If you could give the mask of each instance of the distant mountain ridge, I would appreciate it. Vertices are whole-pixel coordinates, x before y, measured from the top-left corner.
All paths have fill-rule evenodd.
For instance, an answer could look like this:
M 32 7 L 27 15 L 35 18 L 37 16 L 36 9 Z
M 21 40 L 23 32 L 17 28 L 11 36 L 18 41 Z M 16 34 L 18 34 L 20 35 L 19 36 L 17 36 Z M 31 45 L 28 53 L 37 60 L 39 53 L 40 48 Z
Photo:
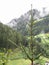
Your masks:
M 26 23 L 30 21 L 30 18 L 31 10 L 29 11 L 23 15 L 22 15 L 17 19 L 18 18 L 13 19 L 8 23 L 6 24 L 11 27 L 15 27 L 17 23 L 18 23 L 22 21 L 24 22 L 25 20 Z M 32 10 L 32 11 L 35 19 L 39 19 L 40 18 L 39 11 L 35 9 Z
M 8 23 L 6 24 L 11 27 L 15 27 L 19 21 L 20 23 L 21 19 L 23 21 L 29 22 L 30 18 L 31 10 L 28 11 L 28 12 L 23 15 L 22 15 L 17 19 L 18 18 L 13 19 Z M 49 12 L 44 12 L 43 10 L 43 13 L 39 13 L 41 12 L 36 9 L 33 9 L 32 12 L 35 19 L 39 19 L 39 18 L 43 17 L 49 13 Z
M 31 18 L 31 10 L 30 10 L 26 13 L 24 15 L 22 15 L 17 19 L 17 18 L 13 19 L 7 25 L 14 29 L 23 34 L 24 35 L 29 32 L 26 31 L 27 30 L 27 25 L 30 22 L 30 18 Z M 43 13 L 43 16 L 42 17 L 40 11 L 37 10 L 37 9 L 34 9 L 32 10 L 32 13 L 34 20 L 38 20 L 42 18 L 45 17 L 46 19 L 48 13 L 47 14 Z M 40 24 L 40 26 L 46 25 L 44 24 L 45 18 L 44 21 L 42 20 L 41 22 L 36 24 L 39 27 L 39 24 Z M 43 31 L 42 29 L 41 31 Z M 41 25 L 42 22 L 42 25 Z M 39 30 L 36 30 L 39 31 Z M 49 16 L 48 16 L 49 17 Z M 49 19 L 48 19 L 49 20 Z M 43 22 L 42 21 L 43 21 Z M 36 32 L 37 33 L 37 32 Z

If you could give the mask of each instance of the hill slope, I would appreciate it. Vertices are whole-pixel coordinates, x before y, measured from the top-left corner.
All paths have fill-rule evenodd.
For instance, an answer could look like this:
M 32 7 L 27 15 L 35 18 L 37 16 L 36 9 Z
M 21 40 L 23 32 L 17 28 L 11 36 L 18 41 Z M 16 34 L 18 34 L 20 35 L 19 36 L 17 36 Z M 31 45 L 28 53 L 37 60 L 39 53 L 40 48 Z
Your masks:
M 24 15 L 20 16 L 20 18 L 17 19 L 14 19 L 9 22 L 7 25 L 16 30 L 22 34 L 24 35 L 28 35 L 27 26 L 30 21 L 30 18 L 31 16 L 30 15 L 31 15 L 31 11 L 29 11 L 23 15 Z M 35 32 L 34 33 L 37 34 L 37 33 L 45 33 L 45 32 L 49 32 L 49 30 L 47 26 L 49 26 L 48 24 L 49 24 L 49 16 L 47 17 L 47 16 L 44 16 L 44 20 L 43 17 L 41 17 L 40 12 L 38 10 L 34 9 L 32 10 L 33 13 L 32 14 L 33 14 L 33 18 L 34 18 L 34 20 L 37 20 L 38 21 L 35 25 L 34 27 L 35 27 Z M 42 18 L 42 19 L 41 18 Z M 40 20 L 39 19 L 40 19 Z M 38 20 L 39 20 L 39 21 Z M 45 27 L 46 26 L 46 27 Z

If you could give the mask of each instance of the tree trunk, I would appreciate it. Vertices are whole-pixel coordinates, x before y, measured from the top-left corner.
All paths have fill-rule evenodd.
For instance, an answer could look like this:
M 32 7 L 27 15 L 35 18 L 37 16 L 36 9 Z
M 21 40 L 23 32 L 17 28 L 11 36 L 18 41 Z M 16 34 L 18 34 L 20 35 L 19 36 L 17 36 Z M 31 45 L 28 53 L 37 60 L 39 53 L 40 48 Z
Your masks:
M 32 60 L 31 65 L 33 65 L 33 61 Z

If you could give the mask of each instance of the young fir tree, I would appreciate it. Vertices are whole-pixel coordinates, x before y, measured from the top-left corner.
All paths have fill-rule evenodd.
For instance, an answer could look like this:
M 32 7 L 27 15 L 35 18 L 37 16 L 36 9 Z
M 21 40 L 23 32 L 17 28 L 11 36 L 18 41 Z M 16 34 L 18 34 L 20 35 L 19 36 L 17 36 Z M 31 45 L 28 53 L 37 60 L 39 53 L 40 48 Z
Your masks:
M 35 23 L 33 18 L 32 5 L 31 6 L 31 19 L 29 24 L 30 34 L 29 38 L 30 38 L 28 42 L 29 42 L 27 46 L 24 45 L 24 42 L 23 44 L 21 39 L 19 42 L 19 46 L 18 44 L 17 46 L 14 42 L 9 39 L 9 43 L 10 42 L 16 46 L 17 47 L 18 46 L 18 48 L 19 48 L 24 52 L 25 58 L 27 58 L 31 61 L 31 65 L 33 65 L 33 61 L 37 59 L 39 59 L 40 56 L 45 56 L 46 57 L 47 56 L 48 58 L 49 54 L 48 56 L 44 45 L 45 44 L 42 44 L 40 39 L 37 40 L 36 36 L 37 37 L 36 35 L 35 37 L 33 31 Z M 22 38 L 22 37 L 21 36 L 21 38 Z M 38 42 L 38 40 L 39 40 L 39 41 Z M 46 46 L 46 48 L 47 48 L 47 47 Z
M 35 23 L 34 22 L 32 9 L 32 4 L 31 7 L 31 19 L 29 25 L 29 30 L 30 28 L 29 32 L 30 30 L 30 34 L 29 38 L 30 36 L 29 42 L 27 48 L 21 44 L 21 47 L 27 57 L 31 62 L 31 65 L 33 65 L 33 62 L 34 60 L 39 58 L 41 54 L 40 50 L 41 48 L 40 44 L 38 43 L 35 37 L 33 32 L 33 28 Z

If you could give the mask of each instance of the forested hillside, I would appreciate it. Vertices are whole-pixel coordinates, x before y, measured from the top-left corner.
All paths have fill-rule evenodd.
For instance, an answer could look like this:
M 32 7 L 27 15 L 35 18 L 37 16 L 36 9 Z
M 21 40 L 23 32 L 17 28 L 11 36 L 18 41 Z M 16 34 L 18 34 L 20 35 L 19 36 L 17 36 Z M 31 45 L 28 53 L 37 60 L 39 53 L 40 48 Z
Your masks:
M 0 48 L 15 48 L 16 47 L 13 43 L 19 44 L 19 43 L 22 39 L 21 38 L 21 34 L 9 27 L 1 23 L 0 24 Z
M 26 37 L 25 37 L 26 35 L 28 36 L 29 35 L 29 27 L 28 26 L 29 23 L 26 23 L 25 21 L 21 21 L 21 22 L 19 22 L 19 25 L 17 24 L 17 27 L 22 29 L 18 29 L 16 30 L 16 28 L 14 29 L 6 25 L 5 25 L 4 24 L 0 23 L 0 47 L 2 48 L 3 47 L 4 48 L 4 47 L 6 48 L 8 46 L 8 48 L 14 48 L 15 47 L 15 45 L 13 45 L 13 41 L 14 43 L 19 44 L 19 42 L 25 42 L 25 44 L 27 45 L 26 43 L 29 43 L 27 42 Z M 33 35 L 37 35 L 41 33 L 44 33 L 45 34 L 45 33 L 49 33 L 49 15 L 46 16 L 40 19 L 35 21 L 35 25 L 33 26 L 33 30 L 32 31 L 33 31 Z M 21 25 L 19 26 L 19 25 Z M 23 32 L 25 32 L 23 33 Z M 23 19 L 23 18 L 22 18 Z M 24 37 L 23 37 L 24 36 Z M 10 40 L 10 41 L 9 41 Z
M 10 21 L 7 25 L 15 30 L 16 30 L 22 34 L 24 35 L 28 35 L 28 25 L 30 21 L 30 17 L 31 11 L 28 11 L 28 12 L 18 18 L 19 19 L 16 18 Z M 48 34 L 49 31 L 49 27 L 48 29 L 49 23 L 48 25 L 49 21 L 49 15 L 45 15 L 44 17 L 41 16 L 39 11 L 37 9 L 33 9 L 32 11 L 34 20 L 38 20 L 34 22 L 36 22 L 36 23 L 34 27 L 35 28 L 34 35 L 41 33 L 46 33 L 47 32 Z

